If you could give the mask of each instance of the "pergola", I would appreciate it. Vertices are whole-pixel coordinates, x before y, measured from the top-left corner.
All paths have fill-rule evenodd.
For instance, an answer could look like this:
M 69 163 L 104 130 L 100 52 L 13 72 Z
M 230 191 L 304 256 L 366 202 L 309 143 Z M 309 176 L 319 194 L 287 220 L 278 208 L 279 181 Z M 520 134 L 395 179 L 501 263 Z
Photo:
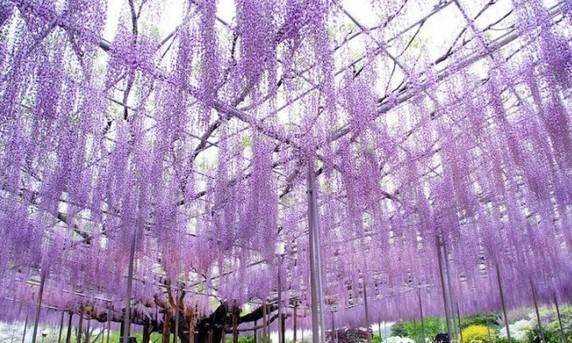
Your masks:
M 324 342 L 326 329 L 344 326 L 366 326 L 379 321 L 420 318 L 444 314 L 450 338 L 455 334 L 460 314 L 502 309 L 509 339 L 507 312 L 512 307 L 535 304 L 567 301 L 572 294 L 572 144 L 570 116 L 572 2 L 531 0 L 371 0 L 238 0 L 234 1 L 86 0 L 0 0 L 0 167 L 0 302 L 11 309 L 0 315 L 0 320 L 34 319 L 33 342 L 40 322 L 60 322 L 79 315 L 80 341 L 84 318 L 106 324 L 108 341 L 111 322 L 119 322 L 126 343 L 132 324 L 142 325 L 147 341 L 151 332 L 160 330 L 167 341 L 172 333 L 183 342 L 214 343 L 229 333 L 259 331 L 266 340 L 273 321 L 283 342 L 285 325 L 296 330 L 311 325 L 313 342 Z

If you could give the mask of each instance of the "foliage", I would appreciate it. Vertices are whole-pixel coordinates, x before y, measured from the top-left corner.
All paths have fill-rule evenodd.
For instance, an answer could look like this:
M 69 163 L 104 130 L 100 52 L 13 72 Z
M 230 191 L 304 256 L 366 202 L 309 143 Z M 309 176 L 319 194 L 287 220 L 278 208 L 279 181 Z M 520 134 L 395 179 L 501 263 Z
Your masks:
M 391 328 L 391 336 L 409 337 L 415 339 L 423 337 L 423 332 L 420 321 L 406 321 L 395 323 Z M 439 333 L 444 331 L 445 326 L 444 322 L 441 318 L 435 317 L 428 317 L 424 319 L 424 330 L 425 338 L 428 339 L 434 337 Z
M 462 330 L 462 337 L 463 341 L 468 343 L 476 341 L 491 343 L 495 342 L 496 335 L 495 330 L 487 326 L 478 324 L 476 325 L 471 325 L 467 327 Z
M 508 338 L 506 337 L 499 337 L 501 336 L 497 337 L 495 343 L 517 343 L 521 343 L 522 341 L 511 337 L 511 341 L 509 342 Z
M 245 335 L 243 336 L 239 336 L 238 339 L 238 343 L 254 343 L 254 337 L 250 335 Z M 226 337 L 226 343 L 232 343 L 233 341 L 232 335 Z
M 461 318 L 461 328 L 464 329 L 470 326 L 475 325 L 483 325 L 488 326 L 496 330 L 499 326 L 499 318 L 498 314 L 494 313 L 480 313 L 473 315 L 465 316 Z
M 560 331 L 560 326 L 555 309 L 545 309 L 540 311 L 540 315 L 546 343 L 557 343 L 562 342 L 562 335 Z M 565 306 L 560 308 L 563 329 L 569 341 L 572 341 L 572 307 L 568 306 Z M 526 341 L 532 343 L 541 341 L 541 336 L 535 316 L 531 323 L 531 329 L 527 332 Z

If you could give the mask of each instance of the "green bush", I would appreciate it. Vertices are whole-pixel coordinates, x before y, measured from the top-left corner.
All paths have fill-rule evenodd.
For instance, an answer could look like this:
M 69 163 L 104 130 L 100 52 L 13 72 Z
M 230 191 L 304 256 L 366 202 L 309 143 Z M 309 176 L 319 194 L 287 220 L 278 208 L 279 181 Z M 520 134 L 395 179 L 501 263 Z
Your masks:
M 423 333 L 420 321 L 407 321 L 403 322 L 398 322 L 391 326 L 391 336 L 409 337 L 415 340 L 421 340 L 422 335 Z M 424 331 L 426 340 L 430 341 L 439 333 L 446 331 L 446 327 L 445 322 L 441 318 L 435 317 L 428 317 L 424 319 Z
M 484 325 L 490 327 L 494 330 L 498 329 L 499 325 L 499 318 L 498 314 L 494 313 L 480 313 L 478 314 L 465 316 L 461 318 L 461 329 L 464 329 L 470 326 L 475 325 Z

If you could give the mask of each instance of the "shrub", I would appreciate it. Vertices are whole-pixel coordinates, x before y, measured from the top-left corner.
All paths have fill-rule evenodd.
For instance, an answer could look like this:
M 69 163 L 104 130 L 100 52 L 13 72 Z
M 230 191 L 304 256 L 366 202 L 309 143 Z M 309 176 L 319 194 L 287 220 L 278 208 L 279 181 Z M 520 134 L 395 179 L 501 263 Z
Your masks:
M 471 325 L 462 330 L 462 334 L 463 342 L 470 343 L 474 341 L 478 342 L 482 342 L 493 343 L 495 342 L 496 333 L 494 329 L 484 325 Z

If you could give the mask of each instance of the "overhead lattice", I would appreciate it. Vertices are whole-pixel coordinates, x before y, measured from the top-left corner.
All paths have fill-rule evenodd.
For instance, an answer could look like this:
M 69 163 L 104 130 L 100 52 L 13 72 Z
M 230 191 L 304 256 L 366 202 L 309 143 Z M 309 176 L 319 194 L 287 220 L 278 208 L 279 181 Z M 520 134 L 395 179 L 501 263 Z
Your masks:
M 172 310 L 167 299 L 183 289 L 186 307 L 207 316 L 215 309 L 212 299 L 241 304 L 276 303 L 280 293 L 280 307 L 309 308 L 307 171 L 310 167 L 317 181 L 325 310 L 336 311 L 338 325 L 417 317 L 420 303 L 427 314 L 442 314 L 443 283 L 450 293 L 449 312 L 456 306 L 464 313 L 500 308 L 497 275 L 513 286 L 506 300 L 510 307 L 530 303 L 532 286 L 543 302 L 571 295 L 572 139 L 570 135 L 571 38 L 572 3 L 536 0 L 440 1 L 411 0 L 377 1 L 280 0 L 190 1 L 127 0 L 122 2 L 120 16 L 116 1 L 84 1 L 0 0 L 1 119 L 0 124 L 0 280 L 2 301 L 25 304 L 3 314 L 7 318 L 22 318 L 27 308 L 32 309 L 40 278 L 45 281 L 44 306 L 78 312 L 90 303 L 90 317 L 99 318 L 111 308 L 119 319 L 127 294 L 135 311 L 135 322 Z M 438 263 L 445 263 L 448 275 L 442 280 Z M 363 314 L 364 292 L 369 302 L 369 315 Z

